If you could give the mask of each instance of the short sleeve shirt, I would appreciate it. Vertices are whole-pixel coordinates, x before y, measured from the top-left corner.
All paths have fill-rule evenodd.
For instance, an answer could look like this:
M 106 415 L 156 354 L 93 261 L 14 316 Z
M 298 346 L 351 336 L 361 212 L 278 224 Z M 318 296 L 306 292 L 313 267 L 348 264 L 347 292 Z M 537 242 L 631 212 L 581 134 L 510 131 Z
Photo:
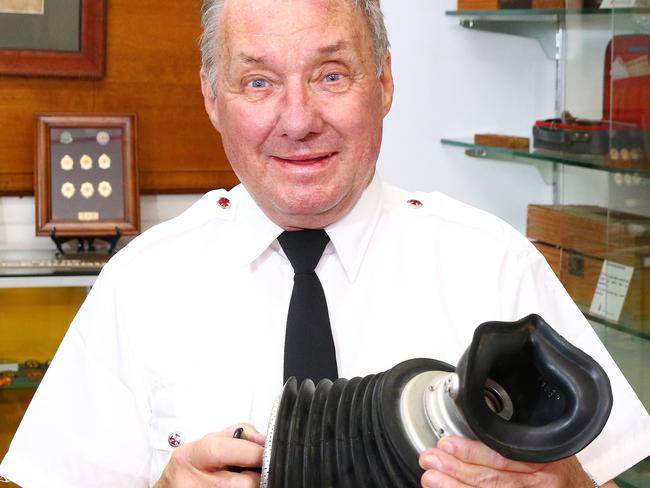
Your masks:
M 170 435 L 186 443 L 235 423 L 248 421 L 265 433 L 272 404 L 282 388 L 284 334 L 294 272 L 276 240 L 282 230 L 265 216 L 242 185 L 230 191 L 216 190 L 208 193 L 183 214 L 142 234 L 109 261 L 75 318 L 27 412 L 0 469 L 2 475 L 26 487 L 151 486 L 158 479 L 172 451 Z M 614 404 L 610 419 L 599 437 L 578 456 L 586 470 L 599 482 L 607 481 L 650 454 L 650 422 L 648 415 L 601 342 L 542 257 L 524 237 L 497 218 L 438 193 L 410 193 L 385 184 L 376 176 L 350 214 L 326 229 L 331 239 L 316 270 L 327 298 L 340 376 L 349 378 L 382 372 L 407 359 L 426 356 L 455 365 L 470 343 L 476 326 L 490 320 L 512 321 L 536 312 L 573 344 L 587 352 L 605 368 L 613 385 Z

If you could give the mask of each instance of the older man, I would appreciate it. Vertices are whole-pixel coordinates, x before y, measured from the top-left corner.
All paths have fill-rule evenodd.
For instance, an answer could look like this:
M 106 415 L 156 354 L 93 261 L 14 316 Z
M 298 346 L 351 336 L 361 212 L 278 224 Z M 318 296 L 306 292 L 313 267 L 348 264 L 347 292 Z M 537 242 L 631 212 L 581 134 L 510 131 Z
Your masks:
M 410 357 L 432 357 L 455 364 L 470 341 L 474 327 L 485 320 L 513 320 L 534 312 L 540 313 L 570 341 L 588 352 L 606 368 L 614 387 L 614 409 L 604 432 L 578 457 L 542 466 L 506 460 L 478 442 L 451 437 L 421 455 L 424 487 L 594 487 L 585 470 L 602 484 L 648 454 L 649 418 L 626 381 L 541 256 L 524 238 L 498 219 L 437 194 L 408 193 L 382 183 L 374 171 L 382 137 L 382 121 L 392 105 L 393 85 L 387 39 L 378 0 L 205 0 L 202 87 L 209 118 L 221 134 L 225 150 L 244 186 L 210 192 L 182 215 L 143 234 L 109 262 L 74 321 L 28 411 L 0 471 L 25 487 L 129 486 L 186 487 L 216 486 L 253 487 L 260 481 L 253 468 L 261 465 L 263 434 L 271 405 L 282 384 L 284 339 L 294 271 L 277 239 L 287 231 L 325 229 L 330 240 L 315 270 L 327 300 L 338 373 L 344 377 L 376 373 Z M 244 439 L 232 439 L 235 426 L 244 426 Z M 228 466 L 243 466 L 243 472 L 228 471 Z

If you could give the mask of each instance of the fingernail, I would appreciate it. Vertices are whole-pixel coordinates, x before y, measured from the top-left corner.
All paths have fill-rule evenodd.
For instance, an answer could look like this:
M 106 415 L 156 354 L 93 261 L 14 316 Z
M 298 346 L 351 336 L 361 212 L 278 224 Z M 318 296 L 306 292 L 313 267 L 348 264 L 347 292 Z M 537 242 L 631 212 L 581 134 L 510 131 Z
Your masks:
M 440 470 L 442 466 L 442 464 L 439 459 L 439 458 L 434 455 L 427 455 L 424 459 L 425 469 L 431 469 Z
M 422 486 L 425 488 L 436 488 L 436 485 L 437 486 L 435 477 L 432 472 L 428 472 L 426 473 L 425 473 L 421 480 L 422 482 Z
M 453 454 L 454 450 L 454 446 L 453 445 L 450 441 L 444 439 L 439 442 L 438 447 L 440 449 L 449 454 Z

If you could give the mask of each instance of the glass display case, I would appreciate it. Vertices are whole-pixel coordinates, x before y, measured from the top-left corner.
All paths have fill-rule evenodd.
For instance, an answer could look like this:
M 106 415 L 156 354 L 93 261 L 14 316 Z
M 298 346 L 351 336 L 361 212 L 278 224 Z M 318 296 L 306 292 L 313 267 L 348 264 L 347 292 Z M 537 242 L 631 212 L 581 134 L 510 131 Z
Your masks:
M 586 315 L 648 410 L 650 403 L 650 8 L 594 8 L 588 9 L 463 10 L 446 12 L 448 16 L 458 19 L 462 27 L 536 38 L 551 62 L 555 63 L 554 113 L 539 114 L 539 121 L 531 120 L 532 137 L 528 148 L 499 147 L 477 143 L 472 137 L 443 139 L 442 144 L 463 148 L 468 156 L 535 165 L 553 189 L 553 203 L 528 206 L 527 235 L 543 253 L 574 300 Z M 646 459 L 617 479 L 619 486 L 639 488 L 650 486 L 650 461 Z M 612 5 L 604 0 L 602 6 Z
M 0 335 L 1 339 L 0 356 L 0 458 L 4 457 L 16 429 L 68 327 L 105 261 L 100 259 L 59 259 L 50 251 L 20 252 L 0 252 Z

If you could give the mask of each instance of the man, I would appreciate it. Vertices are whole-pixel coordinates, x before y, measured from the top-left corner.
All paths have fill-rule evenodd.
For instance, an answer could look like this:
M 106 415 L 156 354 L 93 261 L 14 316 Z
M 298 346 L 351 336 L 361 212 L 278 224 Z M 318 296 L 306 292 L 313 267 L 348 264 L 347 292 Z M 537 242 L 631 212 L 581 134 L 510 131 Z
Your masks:
M 259 467 L 270 405 L 282 386 L 282 354 L 293 270 L 276 238 L 284 231 L 325 228 L 331 240 L 316 270 L 327 296 L 340 377 L 377 373 L 411 357 L 433 357 L 454 364 L 471 340 L 473 328 L 485 320 L 512 320 L 538 311 L 572 343 L 586 350 L 606 368 L 613 384 L 616 405 L 602 435 L 581 454 L 580 462 L 601 484 L 647 455 L 648 416 L 591 329 L 540 256 L 525 239 L 497 219 L 436 194 L 410 194 L 383 184 L 375 174 L 384 117 L 391 107 L 393 88 L 388 44 L 377 1 L 327 0 L 205 1 L 202 84 L 206 110 L 243 185 L 230 192 L 212 191 L 181 216 L 142 235 L 109 262 L 75 320 L 29 409 L 0 471 L 24 486 L 197 486 L 254 487 L 260 480 L 255 471 L 231 472 L 227 466 Z M 593 483 L 575 457 L 543 466 L 509 461 L 477 442 L 451 437 L 421 455 L 424 487 L 593 487 Z M 237 426 L 244 426 L 243 440 L 231 438 Z

